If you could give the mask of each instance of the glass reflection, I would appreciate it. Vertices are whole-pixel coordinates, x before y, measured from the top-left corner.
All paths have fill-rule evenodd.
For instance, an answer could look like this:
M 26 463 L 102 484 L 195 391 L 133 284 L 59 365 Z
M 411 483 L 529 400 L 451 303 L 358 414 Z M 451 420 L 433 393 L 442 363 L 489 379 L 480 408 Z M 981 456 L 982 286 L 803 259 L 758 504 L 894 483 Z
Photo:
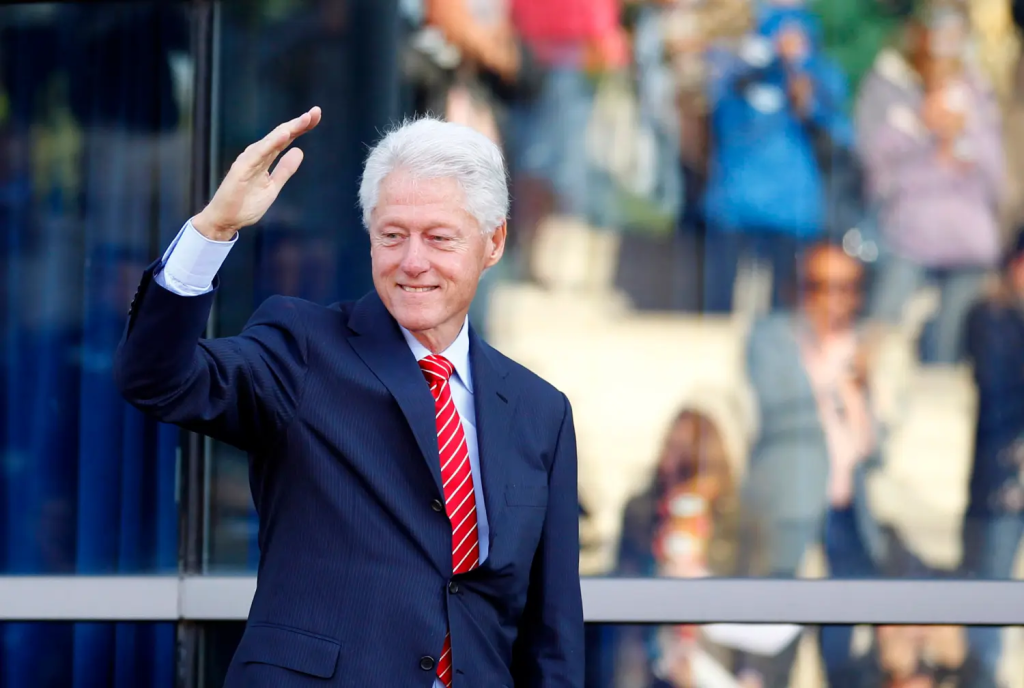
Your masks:
M 175 502 L 176 429 L 156 425 L 125 404 L 113 385 L 111 362 L 137 281 L 155 246 L 168 241 L 187 206 L 191 66 L 188 16 L 182 6 L 159 3 L 82 4 L 37 3 L 0 6 L 0 292 L 3 336 L 0 345 L 0 574 L 117 574 L 177 571 L 177 510 Z M 0 624 L 0 684 L 14 688 L 79 685 L 169 685 L 173 677 L 173 630 L 102 624 Z
M 810 629 L 786 625 L 713 625 L 650 628 L 600 626 L 593 649 L 609 656 L 603 677 L 588 676 L 591 688 L 625 687 L 692 688 L 707 686 L 753 687 L 814 686 L 877 688 L 903 686 L 956 686 L 981 688 L 1024 685 L 1019 658 L 1008 654 L 1003 662 L 988 667 L 970 641 L 970 629 L 952 626 L 863 626 L 846 636 L 846 644 L 829 649 L 817 642 L 830 628 Z M 1022 640 L 1013 633 L 1013 647 L 1019 647 Z M 1010 635 L 1009 630 L 993 629 Z
M 586 688 L 846 688 L 1023 688 L 1024 680 L 1024 637 L 1018 628 L 991 628 L 992 633 L 1005 637 L 1007 650 L 992 663 L 984 661 L 972 638 L 976 627 L 936 626 L 857 626 L 846 638 L 847 642 L 835 655 L 831 666 L 823 660 L 818 641 L 822 629 L 789 625 L 634 626 L 633 625 L 588 625 Z M 204 667 L 203 677 L 207 685 L 219 685 L 245 627 L 240 623 L 215 623 L 203 626 Z
M 0 650 L 0 684 L 8 688 L 67 688 L 71 686 L 107 686 L 121 688 L 171 688 L 176 685 L 175 628 L 172 623 L 89 623 L 34 622 L 30 623 L 0 623 L 0 637 L 5 638 Z M 101 663 L 93 657 L 79 654 L 76 637 L 83 630 L 91 630 L 115 638 L 115 645 Z M 45 637 L 46 647 L 42 653 L 37 645 Z
M 353 192 L 361 158 L 353 151 L 395 116 L 431 113 L 481 129 L 501 142 L 513 182 L 512 246 L 503 265 L 487 274 L 471 316 L 492 344 L 565 390 L 574 404 L 580 452 L 581 567 L 585 575 L 910 576 L 1019 577 L 1024 485 L 1016 450 L 1023 423 L 1014 414 L 1020 366 L 1014 357 L 1021 287 L 1016 277 L 1024 199 L 1019 54 L 1015 17 L 990 5 L 943 3 L 916 11 L 905 1 L 744 0 L 629 2 L 618 0 L 401 1 L 395 5 L 311 1 L 288 4 L 226 3 L 221 39 L 232 79 L 222 79 L 223 164 L 270 125 L 316 101 L 338 128 L 308 153 L 304 181 L 290 186 L 263 228 L 227 264 L 217 323 L 219 334 L 237 333 L 260 300 L 276 291 L 328 302 L 356 296 L 371 288 Z M 215 448 L 210 565 L 251 569 L 256 560 L 243 457 Z M 612 385 L 604 374 L 610 355 L 624 363 Z M 346 68 L 373 55 L 373 71 Z M 380 28 L 397 19 L 398 34 Z
M 3 74 L 1 97 L 7 108 L 0 120 L 0 166 L 4 319 L 2 384 L 5 402 L 0 413 L 0 441 L 4 457 L 0 571 L 12 573 L 110 573 L 176 569 L 176 509 L 174 502 L 176 430 L 149 423 L 120 399 L 111 376 L 111 356 L 122 331 L 128 304 L 153 246 L 166 239 L 186 206 L 189 143 L 188 94 L 191 72 L 188 17 L 180 6 L 150 5 L 45 5 L 4 6 L 1 42 Z
M 589 165 L 608 172 L 607 160 L 632 163 L 656 182 L 642 195 L 643 207 L 669 209 L 668 231 L 649 215 L 634 215 L 637 188 L 612 175 L 613 232 L 589 216 L 549 206 L 528 252 L 530 264 L 547 265 L 553 279 L 507 279 L 494 288 L 488 324 L 496 345 L 566 390 L 578 409 L 584 573 L 599 575 L 931 576 L 1018 577 L 1024 505 L 1016 416 L 1017 364 L 1003 353 L 1014 349 L 1019 293 L 1014 277 L 1020 254 L 1020 170 L 1011 157 L 1023 132 L 1010 124 L 1020 111 L 1017 31 L 1010 13 L 958 3 L 935 3 L 913 12 L 910 3 L 802 2 L 623 3 L 622 28 L 632 39 L 632 95 L 616 92 L 614 65 L 597 74 L 589 131 L 613 119 L 627 134 L 587 138 Z M 665 485 L 667 465 L 686 431 L 693 472 Z M 610 355 L 627 369 L 611 383 L 601 374 Z M 700 432 L 676 429 L 680 413 L 700 417 Z M 668 207 L 654 191 L 661 183 L 679 192 Z M 643 145 L 661 140 L 657 155 Z

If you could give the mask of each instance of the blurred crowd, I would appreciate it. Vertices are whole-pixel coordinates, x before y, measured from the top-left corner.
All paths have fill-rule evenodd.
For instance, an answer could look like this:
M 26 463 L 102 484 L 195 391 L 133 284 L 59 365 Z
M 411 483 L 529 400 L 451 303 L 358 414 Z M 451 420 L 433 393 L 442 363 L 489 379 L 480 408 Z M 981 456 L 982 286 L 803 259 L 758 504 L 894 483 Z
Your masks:
M 1024 527 L 1024 254 L 1019 130 L 1024 91 L 1018 38 L 1024 7 L 1004 0 L 424 0 L 405 3 L 409 41 L 404 63 L 409 114 L 431 112 L 482 129 L 502 144 L 509 160 L 514 192 L 512 278 L 544 290 L 611 291 L 623 238 L 639 230 L 689 237 L 698 279 L 690 282 L 696 312 L 750 317 L 744 362 L 757 408 L 756 437 L 738 449 L 731 415 L 688 404 L 670 426 L 650 484 L 624 510 L 616 573 L 684 577 L 719 575 L 796 576 L 809 548 L 821 547 L 830 577 L 892 576 L 1010 578 Z M 916 318 L 924 291 L 936 295 L 914 337 L 916 360 L 926 366 L 968 366 L 973 372 L 979 407 L 960 565 L 951 571 L 928 566 L 871 512 L 864 485 L 880 464 L 888 426 L 871 386 L 880 333 Z M 865 651 L 854 652 L 853 627 L 820 628 L 816 640 L 829 686 L 996 686 L 1002 649 L 999 629 L 875 628 Z M 695 628 L 608 631 L 593 686 L 788 686 L 797 639 L 767 654 L 742 651 Z M 742 296 L 746 284 L 755 284 L 753 300 Z

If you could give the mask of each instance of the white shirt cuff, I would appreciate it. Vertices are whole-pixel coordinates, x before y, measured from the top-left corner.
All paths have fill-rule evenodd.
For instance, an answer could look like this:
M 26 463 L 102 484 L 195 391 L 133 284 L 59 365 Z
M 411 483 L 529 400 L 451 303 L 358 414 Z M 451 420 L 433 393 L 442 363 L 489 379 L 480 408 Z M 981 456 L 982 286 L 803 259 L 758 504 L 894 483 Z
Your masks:
M 181 296 L 196 296 L 209 292 L 212 287 L 212 282 L 237 239 L 237 233 L 229 242 L 215 241 L 207 238 L 197 231 L 189 220 L 172 242 L 163 256 L 163 268 L 155 274 L 155 279 L 159 285 Z

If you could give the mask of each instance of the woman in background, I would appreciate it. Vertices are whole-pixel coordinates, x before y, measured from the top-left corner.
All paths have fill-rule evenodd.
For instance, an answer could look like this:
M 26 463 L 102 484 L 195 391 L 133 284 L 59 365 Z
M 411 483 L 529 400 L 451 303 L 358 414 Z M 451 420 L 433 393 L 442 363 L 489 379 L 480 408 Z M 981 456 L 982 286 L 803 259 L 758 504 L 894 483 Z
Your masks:
M 697 405 L 687 405 L 678 413 L 668 429 L 652 478 L 644 490 L 629 501 L 625 509 L 618 561 L 618 574 L 629 576 L 701 577 L 730 575 L 735 567 L 737 508 L 735 457 L 731 455 L 725 428 Z M 613 684 L 673 688 L 690 688 L 717 679 L 729 678 L 730 659 L 728 653 L 702 640 L 699 626 L 669 626 L 649 629 L 628 629 L 619 631 Z
M 954 7 L 942 7 L 925 12 L 908 25 L 904 50 L 888 49 L 881 52 L 864 84 L 856 108 L 857 137 L 866 170 L 869 192 L 879 211 L 886 249 L 880 264 L 870 315 L 885 321 L 898 322 L 908 300 L 925 284 L 934 283 L 941 292 L 940 307 L 922 342 L 922 359 L 929 363 L 953 364 L 962 358 L 967 312 L 980 293 L 985 273 L 997 263 L 1000 240 L 1000 206 L 1004 195 L 1005 171 L 1002 130 L 997 104 L 979 69 L 969 61 L 966 17 Z

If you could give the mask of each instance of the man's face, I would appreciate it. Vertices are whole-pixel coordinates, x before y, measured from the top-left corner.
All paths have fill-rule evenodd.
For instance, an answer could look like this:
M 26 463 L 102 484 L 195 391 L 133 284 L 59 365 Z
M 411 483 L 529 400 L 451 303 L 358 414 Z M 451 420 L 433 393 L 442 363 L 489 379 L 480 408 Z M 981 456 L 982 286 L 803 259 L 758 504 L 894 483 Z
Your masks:
M 489 235 L 484 234 L 475 218 L 464 209 L 464 194 L 454 178 L 418 180 L 401 169 L 389 174 L 382 184 L 377 205 L 371 217 L 370 232 L 372 269 L 375 288 L 386 307 L 399 324 L 411 332 L 431 351 L 440 352 L 453 341 L 461 329 L 484 270 L 496 264 L 503 253 L 506 232 L 504 224 Z
M 805 286 L 802 304 L 807 313 L 817 319 L 825 321 L 832 327 L 841 328 L 849 326 L 853 321 L 861 304 L 861 299 L 863 272 L 859 263 L 840 249 L 835 247 L 825 247 L 813 251 L 807 258 L 804 266 L 805 272 Z

